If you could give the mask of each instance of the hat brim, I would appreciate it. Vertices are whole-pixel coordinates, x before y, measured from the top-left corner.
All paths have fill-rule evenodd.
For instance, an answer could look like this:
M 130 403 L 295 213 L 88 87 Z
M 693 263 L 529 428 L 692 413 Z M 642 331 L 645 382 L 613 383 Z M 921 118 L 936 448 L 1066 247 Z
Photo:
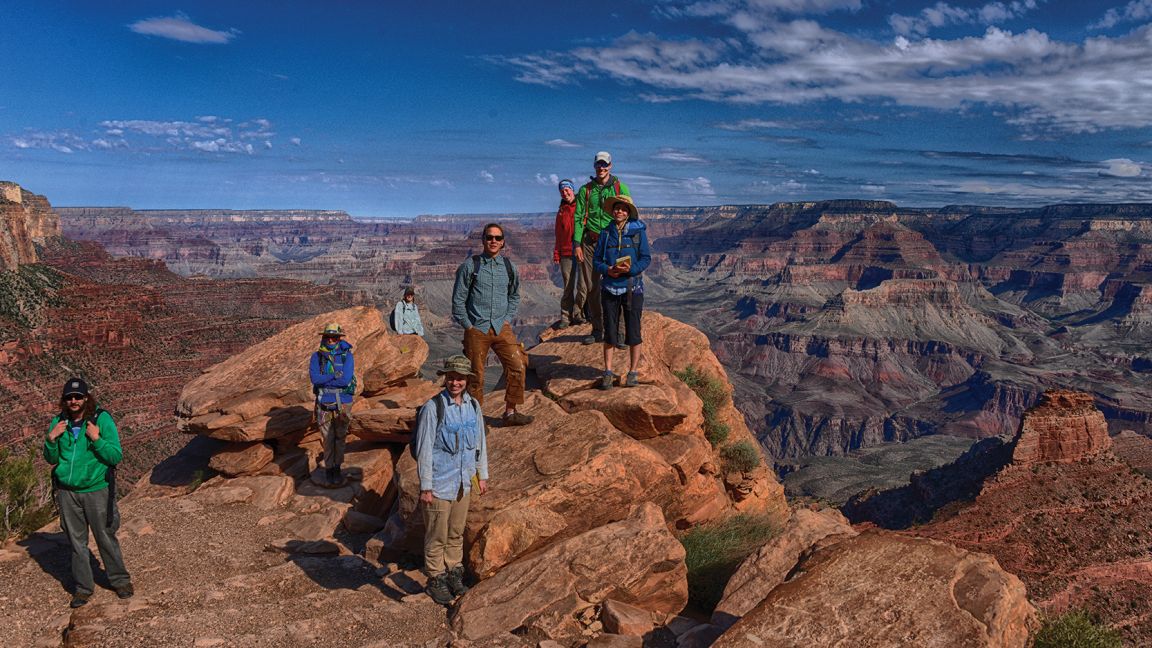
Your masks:
M 619 199 L 617 196 L 610 196 L 603 201 L 602 206 L 604 211 L 611 213 L 617 204 L 622 204 L 627 206 L 629 213 L 629 220 L 638 220 L 638 211 L 634 203 L 624 200 Z
M 345 337 L 345 333 L 329 332 L 325 331 L 320 333 L 320 337 Z
M 66 398 L 66 397 L 71 396 L 79 396 L 88 397 L 89 395 L 88 393 L 76 391 L 63 392 L 62 396 Z
M 470 371 L 462 371 L 455 369 L 440 369 L 436 371 L 438 376 L 441 376 L 453 373 L 460 375 L 471 377 L 475 377 L 474 373 Z

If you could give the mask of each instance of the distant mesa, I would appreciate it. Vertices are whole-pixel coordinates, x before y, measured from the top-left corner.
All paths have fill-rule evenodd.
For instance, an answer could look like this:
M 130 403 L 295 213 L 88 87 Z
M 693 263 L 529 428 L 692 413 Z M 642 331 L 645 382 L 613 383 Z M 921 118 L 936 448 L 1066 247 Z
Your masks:
M 60 236 L 60 227 L 59 218 L 45 197 L 29 192 L 12 182 L 0 181 L 0 269 L 12 270 L 22 264 L 35 263 L 37 258 L 34 242 L 41 242 L 48 237 Z

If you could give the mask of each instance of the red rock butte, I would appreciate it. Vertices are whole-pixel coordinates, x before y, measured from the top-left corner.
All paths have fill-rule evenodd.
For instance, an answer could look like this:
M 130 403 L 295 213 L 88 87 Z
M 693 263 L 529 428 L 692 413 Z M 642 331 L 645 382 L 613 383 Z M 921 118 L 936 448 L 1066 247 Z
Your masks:
M 1065 390 L 1050 390 L 1045 392 L 1040 403 L 1025 414 L 1016 438 L 1016 446 L 1012 456 L 1012 464 L 1023 465 L 1044 462 L 1070 462 L 1098 455 L 1112 446 L 1105 417 L 1095 406 L 1092 395 L 1084 393 Z

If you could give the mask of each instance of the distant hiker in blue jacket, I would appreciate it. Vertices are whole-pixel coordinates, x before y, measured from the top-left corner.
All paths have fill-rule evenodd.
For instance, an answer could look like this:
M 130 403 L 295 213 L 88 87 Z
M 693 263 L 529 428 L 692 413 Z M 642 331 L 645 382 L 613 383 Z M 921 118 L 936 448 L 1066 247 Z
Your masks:
M 418 307 L 415 302 L 415 291 L 411 286 L 404 290 L 403 300 L 397 303 L 392 314 L 392 319 L 395 331 L 400 334 L 414 334 L 423 336 L 425 332 Z
M 642 274 L 651 263 L 651 255 L 645 224 L 639 220 L 637 209 L 628 195 L 606 197 L 602 208 L 611 214 L 613 220 L 600 232 L 593 257 L 594 270 L 601 276 L 600 280 L 604 338 L 603 342 L 604 372 L 598 385 L 599 389 L 612 389 L 615 378 L 612 369 L 612 352 L 618 341 L 618 328 L 622 310 L 625 324 L 625 343 L 629 348 L 630 367 L 622 386 L 631 387 L 638 385 L 638 371 L 641 340 L 641 318 L 643 309 L 644 289 Z
M 323 451 L 320 466 L 325 469 L 323 486 L 338 487 L 344 483 L 341 468 L 350 421 L 350 411 L 356 384 L 354 373 L 354 359 L 351 345 L 343 339 L 345 334 L 339 324 L 329 323 L 321 334 L 320 348 L 312 354 L 309 371 L 315 397 L 315 407 L 316 423 L 322 437 Z
M 123 454 L 116 426 L 110 414 L 97 406 L 86 382 L 79 378 L 71 378 L 65 383 L 59 403 L 59 413 L 51 420 L 43 449 L 43 457 L 52 467 L 52 479 L 62 527 L 71 545 L 71 569 L 74 582 L 73 597 L 69 606 L 77 608 L 87 604 L 94 591 L 94 580 L 90 563 L 89 530 L 94 537 L 109 581 L 121 600 L 133 596 L 134 591 L 116 535 L 120 521 L 115 499 L 114 468 L 121 461 Z

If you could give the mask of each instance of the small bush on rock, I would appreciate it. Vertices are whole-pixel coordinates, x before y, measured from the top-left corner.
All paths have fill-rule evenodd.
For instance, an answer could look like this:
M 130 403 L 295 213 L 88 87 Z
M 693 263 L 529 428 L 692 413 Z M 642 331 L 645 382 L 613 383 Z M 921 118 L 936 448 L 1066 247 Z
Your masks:
M 1035 639 L 1034 648 L 1121 648 L 1123 644 L 1118 632 L 1101 624 L 1088 613 L 1082 610 L 1075 610 L 1062 615 L 1045 619 Z
M 0 543 L 10 537 L 23 537 L 44 525 L 53 517 L 53 507 L 51 501 L 51 490 L 47 485 L 47 478 L 42 480 L 31 451 L 24 456 L 13 456 L 8 449 L 0 448 L 0 504 L 3 508 L 3 516 L 0 520 Z
M 745 515 L 739 515 L 719 523 L 699 526 L 688 531 L 679 539 L 686 549 L 686 561 L 690 604 L 704 612 L 711 612 L 720 600 L 727 582 L 743 560 L 773 537 L 777 530 L 770 518 Z
M 740 441 L 723 447 L 720 454 L 726 472 L 744 472 L 752 470 L 760 465 L 761 457 L 757 448 L 747 441 Z
M 702 402 L 702 411 L 704 419 L 704 431 L 706 437 L 714 448 L 723 443 L 727 438 L 730 431 L 727 425 L 719 421 L 719 412 L 728 401 L 728 396 L 723 384 L 720 380 L 705 374 L 696 367 L 690 365 L 682 371 L 674 372 L 676 376 L 695 392 Z

